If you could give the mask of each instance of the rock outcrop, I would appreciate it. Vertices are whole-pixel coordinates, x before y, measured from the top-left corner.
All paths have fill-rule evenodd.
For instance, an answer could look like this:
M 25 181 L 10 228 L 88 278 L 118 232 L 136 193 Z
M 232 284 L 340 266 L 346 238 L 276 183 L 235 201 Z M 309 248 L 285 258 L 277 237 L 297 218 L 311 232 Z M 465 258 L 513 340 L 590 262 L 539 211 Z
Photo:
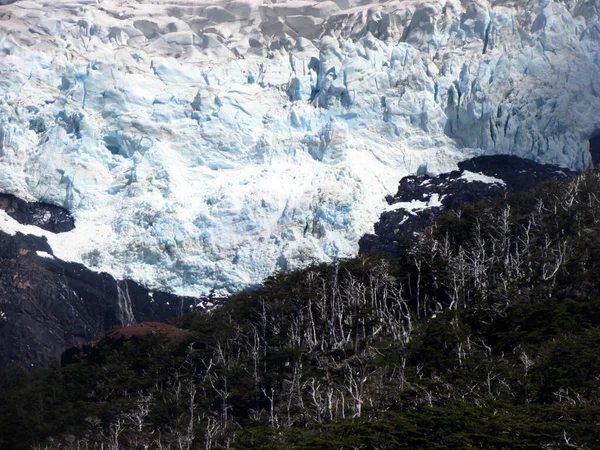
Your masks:
M 541 183 L 556 178 L 563 178 L 575 175 L 575 172 L 557 166 L 540 164 L 514 156 L 501 155 L 478 157 L 461 162 L 458 170 L 436 176 L 427 175 L 425 168 L 422 175 L 405 177 L 400 181 L 397 194 L 387 197 L 388 209 L 383 212 L 375 226 L 375 233 L 365 235 L 360 241 L 360 250 L 362 254 L 374 251 L 384 252 L 392 257 L 399 256 L 400 249 L 399 245 L 403 240 L 411 239 L 445 211 L 457 209 L 462 205 L 497 196 L 507 191 L 521 192 L 532 190 Z
M 71 231 L 75 228 L 74 219 L 66 209 L 50 204 L 38 202 L 27 202 L 12 195 L 0 193 L 0 209 L 4 210 L 6 214 L 22 224 L 36 226 L 44 230 L 56 233 Z

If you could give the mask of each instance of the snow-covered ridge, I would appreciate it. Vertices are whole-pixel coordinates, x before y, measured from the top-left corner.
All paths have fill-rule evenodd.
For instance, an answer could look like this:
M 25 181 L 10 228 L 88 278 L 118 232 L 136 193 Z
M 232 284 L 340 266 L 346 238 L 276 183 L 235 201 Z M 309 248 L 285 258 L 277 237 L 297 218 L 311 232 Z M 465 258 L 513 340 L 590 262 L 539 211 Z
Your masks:
M 0 191 L 66 206 L 76 216 L 77 228 L 56 241 L 53 254 L 180 294 L 203 294 L 213 288 L 231 290 L 256 283 L 274 271 L 357 253 L 359 240 L 385 208 L 384 196 L 394 191 L 398 180 L 426 162 L 431 173 L 452 170 L 458 161 L 480 153 L 508 153 L 578 169 L 588 164 L 587 140 L 600 129 L 600 23 L 596 1 L 385 1 L 375 4 L 353 0 L 268 2 L 260 0 L 123 1 L 109 0 L 0 1 Z

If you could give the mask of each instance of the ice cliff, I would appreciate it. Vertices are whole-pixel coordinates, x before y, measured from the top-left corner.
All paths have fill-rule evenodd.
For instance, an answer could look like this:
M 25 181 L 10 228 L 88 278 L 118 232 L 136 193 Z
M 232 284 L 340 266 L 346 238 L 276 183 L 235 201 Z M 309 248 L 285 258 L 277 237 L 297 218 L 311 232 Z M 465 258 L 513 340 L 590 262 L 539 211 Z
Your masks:
M 461 160 L 474 155 L 506 153 L 578 169 L 589 163 L 588 139 L 600 132 L 600 28 L 599 1 L 421 0 L 370 2 L 352 0 L 271 2 L 258 0 L 209 1 L 37 0 L 0 0 L 0 191 L 67 207 L 76 219 L 76 230 L 58 235 L 44 231 L 56 256 L 181 294 L 198 294 L 221 289 L 230 290 L 252 285 L 277 270 L 352 255 L 385 206 L 384 196 L 395 191 L 399 179 L 426 163 L 430 173 L 451 170 Z M 3 214 L 0 227 L 16 228 Z

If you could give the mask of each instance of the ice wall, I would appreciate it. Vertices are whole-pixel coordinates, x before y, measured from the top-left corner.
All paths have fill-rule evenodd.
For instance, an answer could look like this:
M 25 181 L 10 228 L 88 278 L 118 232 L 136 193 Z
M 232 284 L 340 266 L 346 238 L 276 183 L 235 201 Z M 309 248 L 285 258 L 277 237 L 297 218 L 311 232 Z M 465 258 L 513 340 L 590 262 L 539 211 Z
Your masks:
M 258 282 L 275 271 L 355 254 L 360 236 L 369 231 L 385 206 L 384 195 L 395 192 L 398 180 L 426 162 L 429 172 L 451 170 L 458 161 L 477 154 L 506 153 L 580 169 L 590 162 L 588 139 L 600 131 L 600 27 L 597 1 L 401 1 L 361 2 L 356 0 L 271 2 L 258 0 L 121 1 L 117 0 L 0 1 L 0 189 L 19 196 L 63 205 L 73 212 L 78 226 L 65 237 L 48 237 L 57 256 L 180 294 L 206 293 L 212 289 L 235 290 Z

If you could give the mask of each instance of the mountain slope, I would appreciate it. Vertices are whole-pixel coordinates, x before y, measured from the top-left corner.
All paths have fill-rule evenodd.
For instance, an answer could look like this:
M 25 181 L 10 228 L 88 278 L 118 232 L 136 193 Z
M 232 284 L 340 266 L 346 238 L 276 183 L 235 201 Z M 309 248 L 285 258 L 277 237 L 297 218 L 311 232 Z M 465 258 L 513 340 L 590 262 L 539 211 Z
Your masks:
M 332 266 L 322 265 L 273 277 L 256 291 L 238 294 L 216 310 L 195 313 L 172 323 L 190 333 L 184 342 L 168 337 L 182 332 L 141 336 L 124 329 L 121 340 L 108 336 L 94 343 L 80 360 L 29 375 L 11 371 L 0 377 L 0 446 L 16 450 L 43 441 L 48 448 L 93 448 L 103 444 L 123 447 L 284 449 L 291 448 L 595 448 L 599 409 L 600 293 L 597 282 L 600 272 L 600 172 L 597 168 L 572 179 L 549 182 L 534 192 L 508 195 L 460 208 L 437 219 L 414 243 L 404 248 L 405 256 L 393 265 L 374 256 L 348 260 Z
M 4 218 L 4 229 L 13 231 L 0 234 L 0 367 L 8 367 L 14 364 L 35 367 L 46 365 L 68 347 L 83 343 L 107 332 L 113 327 L 130 325 L 146 320 L 164 320 L 189 312 L 191 308 L 209 308 L 223 299 L 210 295 L 206 297 L 182 297 L 159 291 L 149 290 L 130 280 L 115 278 L 105 273 L 98 273 L 82 265 L 62 260 L 53 255 L 51 245 L 57 242 L 69 243 L 69 232 L 74 229 L 73 219 L 65 209 L 51 205 L 25 202 L 13 196 L 0 195 L 0 208 L 9 216 Z M 461 172 L 456 171 L 433 178 L 409 177 L 401 180 L 398 194 L 392 199 L 394 211 L 384 213 L 381 220 L 375 227 L 378 234 L 364 236 L 360 242 L 363 251 L 368 249 L 382 251 L 392 256 L 400 256 L 402 239 L 410 238 L 447 209 L 456 208 L 462 203 L 505 193 L 505 188 L 518 189 L 535 186 L 549 178 L 573 175 L 569 170 L 547 165 L 542 165 L 516 157 L 498 155 L 471 159 L 460 163 Z M 472 169 L 471 177 L 486 181 L 486 173 L 507 181 L 491 184 L 465 179 L 465 169 Z M 439 199 L 439 205 L 417 210 L 405 210 L 397 206 L 424 205 L 434 198 Z
M 97 273 L 80 264 L 68 262 L 55 257 L 46 237 L 62 239 L 74 228 L 72 216 L 65 209 L 52 205 L 26 202 L 13 196 L 0 194 L 0 210 L 5 214 L 0 219 L 6 232 L 0 231 L 0 369 L 18 365 L 29 368 L 44 366 L 57 358 L 67 347 L 86 342 L 118 326 L 124 326 L 146 320 L 163 320 L 189 312 L 194 307 L 204 308 L 206 299 L 181 297 L 166 293 L 149 291 L 131 280 L 119 280 L 106 273 Z M 15 231 L 22 229 L 26 234 Z

